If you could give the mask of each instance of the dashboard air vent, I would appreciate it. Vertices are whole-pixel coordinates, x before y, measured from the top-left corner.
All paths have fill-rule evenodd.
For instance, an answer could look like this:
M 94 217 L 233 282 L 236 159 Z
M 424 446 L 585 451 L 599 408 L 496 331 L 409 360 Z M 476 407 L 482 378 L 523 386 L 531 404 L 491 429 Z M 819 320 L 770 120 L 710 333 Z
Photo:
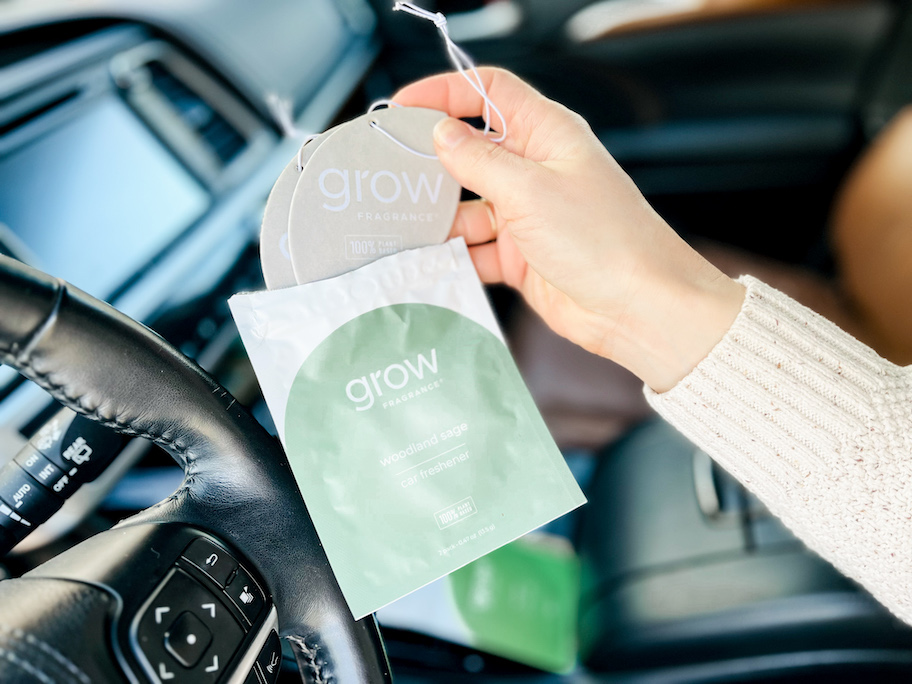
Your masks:
M 206 143 L 225 166 L 242 151 L 246 144 L 246 140 L 226 119 L 199 95 L 179 80 L 159 62 L 153 62 L 148 65 L 152 86 L 171 102 L 182 121 Z
M 129 103 L 149 126 L 204 183 L 216 190 L 226 188 L 234 182 L 244 157 L 254 156 L 267 147 L 270 134 L 265 125 L 237 95 L 190 59 L 166 43 L 156 41 L 141 45 L 118 55 L 112 60 L 111 71 Z

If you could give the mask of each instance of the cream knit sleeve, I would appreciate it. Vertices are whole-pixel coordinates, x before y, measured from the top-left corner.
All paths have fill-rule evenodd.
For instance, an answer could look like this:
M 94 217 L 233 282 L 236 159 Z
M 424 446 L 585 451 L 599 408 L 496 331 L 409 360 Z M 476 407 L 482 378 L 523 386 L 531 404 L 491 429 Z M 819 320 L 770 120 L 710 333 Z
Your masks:
M 912 367 L 901 368 L 887 361 L 830 322 L 781 293 L 751 277 L 739 279 L 748 288 L 744 304 L 731 329 L 704 360 L 674 388 L 660 395 L 646 388 L 647 399 L 658 412 L 748 487 L 807 545 L 865 587 L 902 620 L 912 625 Z

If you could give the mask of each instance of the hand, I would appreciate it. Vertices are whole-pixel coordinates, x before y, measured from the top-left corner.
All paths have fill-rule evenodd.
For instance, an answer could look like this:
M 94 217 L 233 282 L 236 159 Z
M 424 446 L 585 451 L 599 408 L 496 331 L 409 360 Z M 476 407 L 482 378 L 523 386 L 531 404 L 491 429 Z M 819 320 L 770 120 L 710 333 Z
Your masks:
M 659 392 L 670 388 L 707 354 L 736 318 L 744 290 L 699 256 L 657 215 L 580 116 L 541 95 L 513 74 L 499 69 L 483 68 L 478 70 L 488 93 L 505 117 L 509 133 L 503 144 L 492 143 L 483 133 L 452 117 L 441 121 L 434 130 L 435 146 L 443 166 L 464 186 L 485 199 L 461 204 L 451 235 L 465 237 L 481 280 L 490 283 L 503 282 L 517 289 L 553 330 L 592 352 L 621 363 Z M 459 74 L 451 73 L 424 79 L 401 90 L 392 98 L 401 104 L 439 109 L 455 117 L 480 116 L 484 103 Z

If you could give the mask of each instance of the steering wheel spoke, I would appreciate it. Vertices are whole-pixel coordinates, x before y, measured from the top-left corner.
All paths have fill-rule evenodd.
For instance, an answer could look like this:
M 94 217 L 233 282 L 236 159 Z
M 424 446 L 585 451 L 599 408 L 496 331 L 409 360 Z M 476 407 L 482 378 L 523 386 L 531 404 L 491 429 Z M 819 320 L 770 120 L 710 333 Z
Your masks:
M 53 559 L 21 578 L 0 584 L 46 581 L 89 583 L 114 599 L 114 634 L 92 632 L 78 611 L 65 618 L 79 638 L 73 641 L 112 640 L 113 666 L 153 681 L 178 681 L 162 651 L 181 669 L 217 666 L 215 681 L 244 682 L 271 633 L 265 622 L 274 610 L 280 633 L 293 644 L 305 681 L 390 682 L 388 663 L 374 618 L 354 621 L 340 592 L 279 444 L 214 380 L 155 333 L 86 294 L 11 259 L 0 256 L 0 359 L 34 381 L 67 407 L 122 434 L 150 439 L 168 451 L 184 469 L 185 479 L 177 491 L 163 501 Z M 210 591 L 218 614 L 229 614 L 242 634 L 239 647 L 223 662 L 220 637 L 210 629 L 210 641 L 197 661 L 194 655 L 206 635 L 191 618 L 167 627 L 195 641 L 178 646 L 163 635 L 160 648 L 155 635 L 154 657 L 132 658 L 135 644 L 142 645 L 136 620 L 148 620 L 148 605 L 178 576 Z M 215 568 L 200 567 L 185 535 L 203 538 L 226 554 L 214 562 L 231 559 L 238 566 L 223 578 Z M 0 591 L 0 631 L 25 630 L 36 639 L 45 639 L 30 626 L 43 621 L 16 623 Z M 206 625 L 200 608 L 180 610 Z M 3 670 L 14 666 L 0 659 L 0 679 L 8 682 Z M 35 604 L 38 619 L 53 607 Z

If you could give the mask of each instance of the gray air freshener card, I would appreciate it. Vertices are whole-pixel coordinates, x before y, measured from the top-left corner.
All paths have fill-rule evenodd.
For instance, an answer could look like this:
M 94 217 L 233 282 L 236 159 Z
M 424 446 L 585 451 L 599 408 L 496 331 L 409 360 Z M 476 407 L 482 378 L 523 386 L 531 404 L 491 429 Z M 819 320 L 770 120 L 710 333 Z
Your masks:
M 298 180 L 291 206 L 288 238 L 296 282 L 302 284 L 346 273 L 377 259 L 404 250 L 443 242 L 449 234 L 460 197 L 460 187 L 434 156 L 432 127 L 446 115 L 438 111 L 421 108 L 392 107 L 363 115 L 341 127 L 314 151 Z
M 262 269 L 267 288 L 271 290 L 294 286 L 296 282 L 288 246 L 288 227 L 290 210 L 296 184 L 301 174 L 301 168 L 305 167 L 311 155 L 339 127 L 335 127 L 306 143 L 299 154 L 288 163 L 276 182 L 268 198 L 261 227 L 260 238 L 260 252 Z

